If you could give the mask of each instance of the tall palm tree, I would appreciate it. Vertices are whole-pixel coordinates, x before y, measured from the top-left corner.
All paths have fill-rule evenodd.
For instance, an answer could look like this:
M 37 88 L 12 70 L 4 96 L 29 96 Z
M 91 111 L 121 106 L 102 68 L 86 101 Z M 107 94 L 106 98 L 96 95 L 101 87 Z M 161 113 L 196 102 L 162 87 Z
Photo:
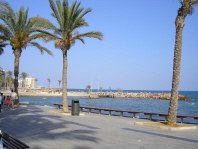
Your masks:
M 168 115 L 168 119 L 167 121 L 168 125 L 174 125 L 176 122 L 177 111 L 178 105 L 178 91 L 180 79 L 180 68 L 181 62 L 182 44 L 182 35 L 183 29 L 185 24 L 184 24 L 186 16 L 193 13 L 193 6 L 196 4 L 198 4 L 198 0 L 179 0 L 180 4 L 181 2 L 181 7 L 179 8 L 177 16 L 175 22 L 176 32 L 175 41 L 174 54 L 174 58 L 172 84 L 171 96 L 169 108 Z
M 37 23 L 37 25 L 41 27 L 45 26 L 48 30 L 49 29 L 53 30 L 54 34 L 46 36 L 46 41 L 55 41 L 55 47 L 59 49 L 61 49 L 63 56 L 63 60 L 62 81 L 62 87 L 63 91 L 62 96 L 63 108 L 63 112 L 68 112 L 68 108 L 67 89 L 67 53 L 68 51 L 76 41 L 77 40 L 79 40 L 84 43 L 84 37 L 96 38 L 100 40 L 102 40 L 103 36 L 101 32 L 96 32 L 94 31 L 81 34 L 76 30 L 82 27 L 87 26 L 89 25 L 83 17 L 88 13 L 91 12 L 91 8 L 85 9 L 82 7 L 80 7 L 81 2 L 73 2 L 71 6 L 69 6 L 68 1 L 69 0 L 63 0 L 63 2 L 59 1 L 61 0 L 56 0 L 56 3 L 53 2 L 53 0 L 49 0 L 50 6 L 53 12 L 52 15 L 57 21 L 58 25 L 58 27 L 52 24 L 49 20 L 37 17 L 35 17 L 35 22 L 40 22 L 41 19 L 43 23 Z
M 28 9 L 26 10 L 22 7 L 20 8 L 18 12 L 15 13 L 12 8 L 8 5 L 6 5 L 4 13 L 0 13 L 0 18 L 3 22 L 4 23 L 0 23 L 0 32 L 2 33 L 0 39 L 2 39 L 2 38 L 10 44 L 12 48 L 15 57 L 14 64 L 14 90 L 17 94 L 18 96 L 18 83 L 19 67 L 19 63 L 23 48 L 24 50 L 28 46 L 33 46 L 39 49 L 42 55 L 46 51 L 49 55 L 53 55 L 50 50 L 46 49 L 48 48 L 43 47 L 38 43 L 33 40 L 38 39 L 44 35 L 41 33 L 43 28 L 35 27 L 35 22 L 31 21 L 31 18 L 28 18 Z M 17 101 L 18 105 L 19 101 Z
M 24 79 L 23 80 L 23 87 L 26 87 L 26 81 L 25 80 L 28 76 L 28 74 L 24 72 L 23 71 L 20 75 L 20 78 Z
M 87 85 L 86 88 L 86 90 L 87 88 L 89 93 L 91 90 L 91 85 Z
M 39 79 L 35 78 L 35 83 L 36 81 L 35 86 L 37 89 L 37 84 L 38 80 Z
M 51 83 L 49 82 L 51 82 L 50 78 L 47 79 L 48 85 L 49 90 L 51 86 Z
M 13 71 L 7 71 L 7 79 L 8 87 L 11 88 L 13 87 Z
M 59 88 L 59 95 L 60 93 L 60 88 L 61 80 L 58 80 Z
M 2 0 L 0 0 L 0 15 L 2 15 L 6 13 L 6 9 L 5 9 L 8 5 L 8 3 Z M 4 49 L 3 49 L 7 44 L 3 42 L 5 42 L 3 36 L 0 35 L 0 54 L 1 56 L 4 52 Z M 3 30 L 0 30 L 0 32 L 3 32 Z
M 103 89 L 103 88 L 101 86 L 99 89 L 101 93 Z

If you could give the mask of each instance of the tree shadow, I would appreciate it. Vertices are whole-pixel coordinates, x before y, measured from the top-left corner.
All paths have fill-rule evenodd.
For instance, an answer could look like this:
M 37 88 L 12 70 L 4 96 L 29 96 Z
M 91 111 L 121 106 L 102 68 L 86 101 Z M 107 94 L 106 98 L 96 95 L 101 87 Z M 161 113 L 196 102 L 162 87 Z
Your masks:
M 41 106 L 36 106 L 33 108 L 17 108 L 14 110 L 8 109 L 4 109 L 2 115 L 0 119 L 0 130 L 2 130 L 7 133 L 17 138 L 27 144 L 33 140 L 38 140 L 42 141 L 49 140 L 56 142 L 57 141 L 66 141 L 70 140 L 75 141 L 85 141 L 94 143 L 98 143 L 100 139 L 94 136 L 98 133 L 94 130 L 98 129 L 98 128 L 80 123 L 78 122 L 70 121 L 66 119 L 63 116 L 50 114 L 44 111 Z M 76 149 L 89 149 L 89 147 L 76 147 Z

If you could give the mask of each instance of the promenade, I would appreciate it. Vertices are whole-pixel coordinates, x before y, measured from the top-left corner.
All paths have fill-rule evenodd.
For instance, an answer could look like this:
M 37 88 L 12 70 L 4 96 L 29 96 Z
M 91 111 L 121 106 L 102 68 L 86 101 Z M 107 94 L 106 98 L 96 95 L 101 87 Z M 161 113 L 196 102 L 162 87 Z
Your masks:
M 137 126 L 133 124 L 136 122 L 150 122 L 146 119 L 141 119 L 125 117 L 103 115 L 91 113 L 81 112 L 83 114 L 79 116 L 64 115 L 60 114 L 54 114 L 49 111 L 59 111 L 55 107 L 51 107 L 34 105 L 27 105 L 27 107 L 17 107 L 13 110 L 4 108 L 1 114 L 0 121 L 0 129 L 29 145 L 31 149 L 177 149 L 197 149 L 198 143 L 198 129 L 193 130 L 171 131 L 148 127 L 142 126 Z

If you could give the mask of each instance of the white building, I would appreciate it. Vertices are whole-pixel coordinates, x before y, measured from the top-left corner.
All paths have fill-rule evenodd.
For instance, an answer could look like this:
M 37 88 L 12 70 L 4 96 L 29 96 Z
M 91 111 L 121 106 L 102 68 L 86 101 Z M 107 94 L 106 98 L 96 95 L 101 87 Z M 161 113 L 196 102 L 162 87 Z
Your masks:
M 24 87 L 23 83 L 24 85 L 24 81 L 22 80 L 18 80 L 18 86 L 19 88 L 23 88 Z
M 25 88 L 36 88 L 36 85 L 35 78 L 27 77 L 25 79 Z

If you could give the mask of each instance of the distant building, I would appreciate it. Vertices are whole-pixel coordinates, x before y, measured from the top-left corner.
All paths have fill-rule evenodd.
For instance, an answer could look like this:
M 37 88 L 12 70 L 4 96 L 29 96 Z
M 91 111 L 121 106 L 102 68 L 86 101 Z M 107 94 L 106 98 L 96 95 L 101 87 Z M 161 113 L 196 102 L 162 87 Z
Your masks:
M 24 85 L 24 81 L 22 80 L 18 80 L 18 87 L 21 88 L 26 87 Z
M 27 77 L 25 79 L 25 88 L 36 88 L 36 85 L 35 78 Z

